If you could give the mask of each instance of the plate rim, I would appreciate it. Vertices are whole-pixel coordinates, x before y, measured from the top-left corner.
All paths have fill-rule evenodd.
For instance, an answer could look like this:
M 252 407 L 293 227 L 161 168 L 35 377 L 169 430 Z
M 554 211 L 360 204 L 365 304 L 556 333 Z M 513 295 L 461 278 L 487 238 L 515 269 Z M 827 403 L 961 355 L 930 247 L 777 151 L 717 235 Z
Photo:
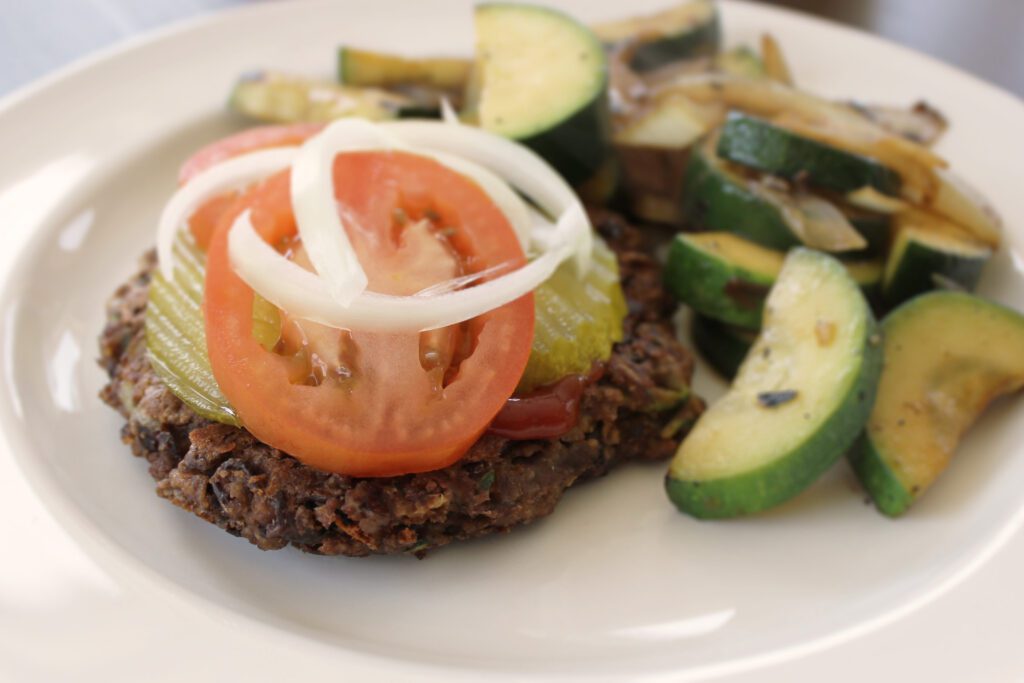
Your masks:
M 104 569 L 131 586 L 155 589 L 160 596 L 211 612 L 220 620 L 258 630 L 265 637 L 282 638 L 333 659 L 355 658 L 391 671 L 422 675 L 429 669 L 431 677 L 471 679 L 483 674 L 508 680 L 537 675 L 560 680 L 576 679 L 577 674 L 549 670 L 480 668 L 477 664 L 462 665 L 404 656 L 391 656 L 329 642 L 304 628 L 282 628 L 221 604 L 183 586 L 140 561 L 80 511 L 41 461 L 29 456 L 31 440 L 22 428 L 9 377 L 5 393 L 0 391 L 0 447 L 5 447 L 19 472 L 53 518 L 69 532 L 69 537 Z M 644 672 L 639 677 L 673 674 L 679 681 L 749 672 L 823 651 L 865 635 L 902 618 L 928 604 L 970 577 L 1008 542 L 1024 524 L 1024 502 L 1015 513 L 976 553 L 926 590 L 890 610 L 829 634 L 765 653 L 686 668 Z M 333 0 L 304 0 L 300 3 L 263 3 L 216 10 L 144 32 L 90 53 L 0 97 L 0 125 L 11 110 L 31 103 L 32 99 L 108 62 L 125 58 L 134 51 L 221 22 L 230 23 L 245 15 L 295 11 L 296 7 L 330 6 Z M 1024 114 L 1024 101 L 1009 90 L 923 52 L 849 26 L 784 7 L 762 5 L 746 0 L 719 0 L 725 5 L 748 11 L 787 15 L 804 23 L 818 24 L 824 30 L 853 34 L 923 60 L 927 66 L 991 91 Z M 35 230 L 18 249 L 7 272 L 0 272 L 0 311 L 8 312 L 27 281 L 25 275 L 53 231 Z M 0 352 L 6 365 L 13 338 L 11 320 L 5 320 Z

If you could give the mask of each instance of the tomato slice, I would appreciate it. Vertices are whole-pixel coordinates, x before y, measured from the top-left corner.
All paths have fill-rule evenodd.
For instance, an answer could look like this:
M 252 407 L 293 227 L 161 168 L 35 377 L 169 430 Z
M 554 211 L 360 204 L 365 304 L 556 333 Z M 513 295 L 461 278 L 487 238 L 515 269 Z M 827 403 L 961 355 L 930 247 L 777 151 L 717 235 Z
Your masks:
M 233 135 L 223 138 L 200 149 L 187 160 L 180 169 L 178 177 L 179 185 L 183 185 L 190 179 L 208 168 L 229 158 L 261 149 L 302 144 L 305 140 L 321 131 L 325 125 L 321 123 L 301 123 L 288 125 L 272 125 L 252 127 Z
M 192 178 L 208 168 L 229 158 L 261 149 L 281 146 L 298 145 L 321 130 L 324 124 L 304 124 L 264 126 L 251 128 L 213 143 L 199 150 L 183 164 L 179 172 L 179 184 L 183 185 Z M 232 192 L 210 199 L 189 218 L 188 227 L 198 247 L 205 251 L 221 218 L 234 204 L 238 197 L 238 193 Z
M 245 425 L 257 438 L 319 469 L 355 476 L 386 476 L 439 469 L 456 461 L 482 434 L 518 384 L 530 352 L 534 320 L 532 293 L 464 324 L 428 333 L 391 334 L 333 330 L 309 323 L 287 323 L 277 350 L 268 352 L 253 339 L 253 292 L 229 266 L 227 236 L 233 218 L 250 207 L 255 228 L 267 241 L 301 258 L 301 245 L 281 240 L 296 231 L 286 194 L 274 189 L 288 186 L 286 171 L 247 191 L 220 222 L 208 250 L 205 302 L 207 345 L 215 378 Z M 473 181 L 432 160 L 406 152 L 354 152 L 337 157 L 334 169 L 334 193 L 355 226 L 347 231 L 369 278 L 371 291 L 409 294 L 455 274 L 480 271 L 507 261 L 520 266 L 526 259 L 509 221 Z

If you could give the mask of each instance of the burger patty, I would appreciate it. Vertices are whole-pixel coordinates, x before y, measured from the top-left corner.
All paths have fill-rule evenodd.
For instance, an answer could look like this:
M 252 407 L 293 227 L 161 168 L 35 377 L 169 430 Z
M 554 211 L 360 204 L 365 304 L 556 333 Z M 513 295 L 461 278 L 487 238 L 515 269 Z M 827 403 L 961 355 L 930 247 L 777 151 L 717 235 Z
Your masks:
M 304 551 L 327 555 L 418 554 L 454 541 L 507 530 L 550 514 L 565 490 L 573 484 L 605 473 L 614 465 L 629 460 L 657 460 L 669 457 L 703 408 L 702 400 L 689 394 L 694 359 L 676 340 L 670 318 L 675 306 L 662 288 L 660 269 L 639 232 L 611 213 L 592 214 L 595 225 L 617 254 L 629 308 L 622 341 L 615 346 L 601 379 L 584 390 L 578 425 L 560 438 L 518 441 L 487 433 L 455 464 L 436 471 L 381 478 L 350 477 L 317 470 L 260 441 L 244 429 L 213 422 L 194 413 L 167 388 L 149 364 L 145 346 L 144 322 L 148 283 L 156 261 L 152 253 L 145 255 L 140 272 L 117 290 L 108 305 L 108 321 L 100 341 L 100 362 L 111 378 L 100 396 L 127 419 L 121 438 L 148 462 L 158 495 L 262 549 L 278 549 L 290 544 Z

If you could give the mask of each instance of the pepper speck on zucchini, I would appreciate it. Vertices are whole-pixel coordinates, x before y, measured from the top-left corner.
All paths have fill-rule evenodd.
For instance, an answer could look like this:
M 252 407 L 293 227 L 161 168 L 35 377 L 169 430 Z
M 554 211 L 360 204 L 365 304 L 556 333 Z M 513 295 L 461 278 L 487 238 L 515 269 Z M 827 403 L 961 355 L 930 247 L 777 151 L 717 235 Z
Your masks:
M 889 516 L 900 516 L 933 484 L 949 463 L 961 439 L 993 399 L 1024 387 L 1024 315 L 989 301 L 961 292 L 934 292 L 917 297 L 890 313 L 883 322 L 885 367 L 881 377 L 877 398 L 865 431 L 850 457 L 853 468 L 881 512 Z
M 699 518 L 722 518 L 754 513 L 777 505 L 800 493 L 841 457 L 862 430 L 871 409 L 881 367 L 881 344 L 874 318 L 860 290 L 837 260 L 822 253 L 798 248 L 790 253 L 766 304 L 765 325 L 742 365 L 728 393 L 711 406 L 684 440 L 670 466 L 666 481 L 668 496 L 681 511 Z

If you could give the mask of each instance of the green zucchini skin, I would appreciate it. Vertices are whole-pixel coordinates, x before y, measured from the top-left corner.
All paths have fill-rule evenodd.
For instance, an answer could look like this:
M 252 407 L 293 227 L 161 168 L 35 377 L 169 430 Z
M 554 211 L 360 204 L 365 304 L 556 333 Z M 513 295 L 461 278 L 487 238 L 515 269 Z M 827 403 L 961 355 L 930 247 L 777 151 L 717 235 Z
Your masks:
M 694 345 L 711 367 L 725 379 L 732 380 L 757 337 L 750 331 L 733 327 L 709 317 L 697 314 L 691 318 L 691 333 Z
M 897 517 L 903 515 L 914 501 L 914 497 L 898 480 L 873 441 L 865 430 L 858 439 L 848 455 L 848 459 L 854 472 L 864 488 L 868 491 L 878 510 L 888 517 Z
M 745 269 L 719 256 L 704 251 L 685 234 L 678 234 L 672 243 L 663 277 L 671 292 L 680 300 L 702 314 L 739 327 L 752 330 L 760 329 L 765 298 L 774 282 L 774 277 Z
M 609 77 L 608 58 L 593 32 L 563 12 L 545 7 L 497 2 L 480 4 L 475 9 L 478 46 L 478 62 L 472 90 L 467 86 L 467 109 L 477 117 L 480 127 L 520 142 L 541 156 L 574 187 L 597 179 L 613 158 L 611 113 L 607 93 Z M 535 65 L 547 82 L 531 81 L 510 68 L 495 69 L 494 65 L 512 61 L 520 65 L 528 59 L 548 60 Z M 537 43 L 536 35 L 558 36 L 559 42 Z M 570 89 L 578 84 L 580 89 L 566 94 L 560 91 L 541 96 L 535 90 L 546 93 L 557 88 Z M 517 44 L 508 42 L 513 34 L 520 39 Z
M 883 286 L 883 298 L 887 305 L 895 306 L 917 295 L 936 288 L 935 274 L 944 277 L 960 285 L 967 291 L 973 291 L 978 283 L 984 266 L 988 259 L 988 255 L 972 255 L 943 251 L 935 247 L 910 239 L 904 249 L 891 251 L 890 258 L 898 261 L 887 266 L 887 276 Z
M 653 41 L 641 43 L 635 50 L 630 61 L 632 69 L 641 73 L 656 69 L 669 63 L 698 57 L 715 55 L 721 43 L 721 31 L 719 15 L 716 10 L 710 21 L 680 33 L 663 37 Z
M 533 150 L 561 174 L 570 185 L 579 186 L 597 177 L 612 157 L 612 123 L 608 100 L 603 90 L 587 104 L 553 127 L 517 141 Z
M 771 462 L 761 468 L 733 477 L 707 481 L 683 481 L 667 475 L 665 484 L 668 495 L 680 510 L 700 519 L 727 518 L 751 514 L 771 508 L 788 500 L 811 485 L 842 456 L 857 438 L 870 413 L 882 364 L 880 343 L 869 343 L 867 338 L 857 381 L 851 386 L 842 403 L 811 437 L 798 446 L 788 458 Z M 869 327 L 871 334 L 877 334 L 877 324 Z
M 812 185 L 840 192 L 849 192 L 870 185 L 885 194 L 898 195 L 901 182 L 896 172 L 873 159 L 844 151 L 793 133 L 762 119 L 738 112 L 730 112 L 720 135 L 717 151 L 720 156 L 735 163 L 788 179 L 803 177 Z
M 891 221 L 888 216 L 860 211 L 851 211 L 846 215 L 853 227 L 864 237 L 869 245 L 857 254 L 861 255 L 878 255 L 886 252 L 891 241 L 892 228 Z
M 338 82 L 347 85 L 380 87 L 384 88 L 405 85 L 415 85 L 454 91 L 464 88 L 472 67 L 472 61 L 468 59 L 438 57 L 412 58 L 391 54 L 340 46 L 337 52 L 337 68 Z
M 785 253 L 760 248 L 756 250 L 760 255 L 755 267 L 749 263 L 745 266 L 736 262 L 736 256 L 730 256 L 728 243 L 719 247 L 725 253 L 713 253 L 701 247 L 701 239 L 714 237 L 715 233 L 679 233 L 670 245 L 664 272 L 664 280 L 668 288 L 677 298 L 704 316 L 747 330 L 760 330 L 764 305 L 770 289 L 775 284 Z M 876 301 L 879 297 L 882 279 L 882 265 L 880 261 L 847 259 L 842 261 L 844 267 L 869 301 Z M 742 238 L 727 233 L 714 240 L 725 242 L 727 238 L 740 244 L 747 243 L 751 249 L 755 246 Z
M 612 51 L 624 49 L 630 69 L 640 73 L 650 71 L 670 63 L 700 57 L 713 57 L 719 52 L 721 41 L 721 29 L 718 8 L 714 0 L 690 0 L 653 14 L 594 25 L 593 30 L 605 46 Z
M 873 410 L 863 434 L 848 456 L 851 466 L 881 513 L 894 518 L 903 515 L 941 475 L 956 452 L 960 440 L 994 399 L 1019 390 L 1024 384 L 1024 314 L 967 293 L 951 291 L 923 293 L 892 311 L 882 323 L 886 363 Z
M 857 296 L 860 300 L 857 306 L 863 324 L 858 333 L 857 353 L 849 359 L 848 376 L 852 377 L 845 386 L 836 388 L 843 392 L 830 413 L 814 426 L 804 439 L 757 468 L 730 475 L 707 479 L 685 479 L 674 473 L 675 460 L 666 477 L 665 485 L 668 496 L 681 511 L 700 519 L 728 518 L 755 513 L 775 506 L 793 497 L 811 484 L 843 455 L 861 432 L 871 411 L 882 367 L 882 348 L 878 325 L 859 291 L 851 282 L 844 287 L 846 296 Z M 760 338 L 750 353 L 759 353 Z M 830 267 L 837 276 L 838 262 Z M 710 412 L 701 419 L 708 419 Z
M 747 189 L 742 179 L 726 172 L 716 157 L 710 140 L 694 147 L 691 153 L 685 176 L 685 183 L 681 202 L 683 218 L 689 226 L 697 229 L 732 232 L 745 237 L 763 246 L 784 251 L 800 244 L 799 238 L 790 230 L 779 209 Z

